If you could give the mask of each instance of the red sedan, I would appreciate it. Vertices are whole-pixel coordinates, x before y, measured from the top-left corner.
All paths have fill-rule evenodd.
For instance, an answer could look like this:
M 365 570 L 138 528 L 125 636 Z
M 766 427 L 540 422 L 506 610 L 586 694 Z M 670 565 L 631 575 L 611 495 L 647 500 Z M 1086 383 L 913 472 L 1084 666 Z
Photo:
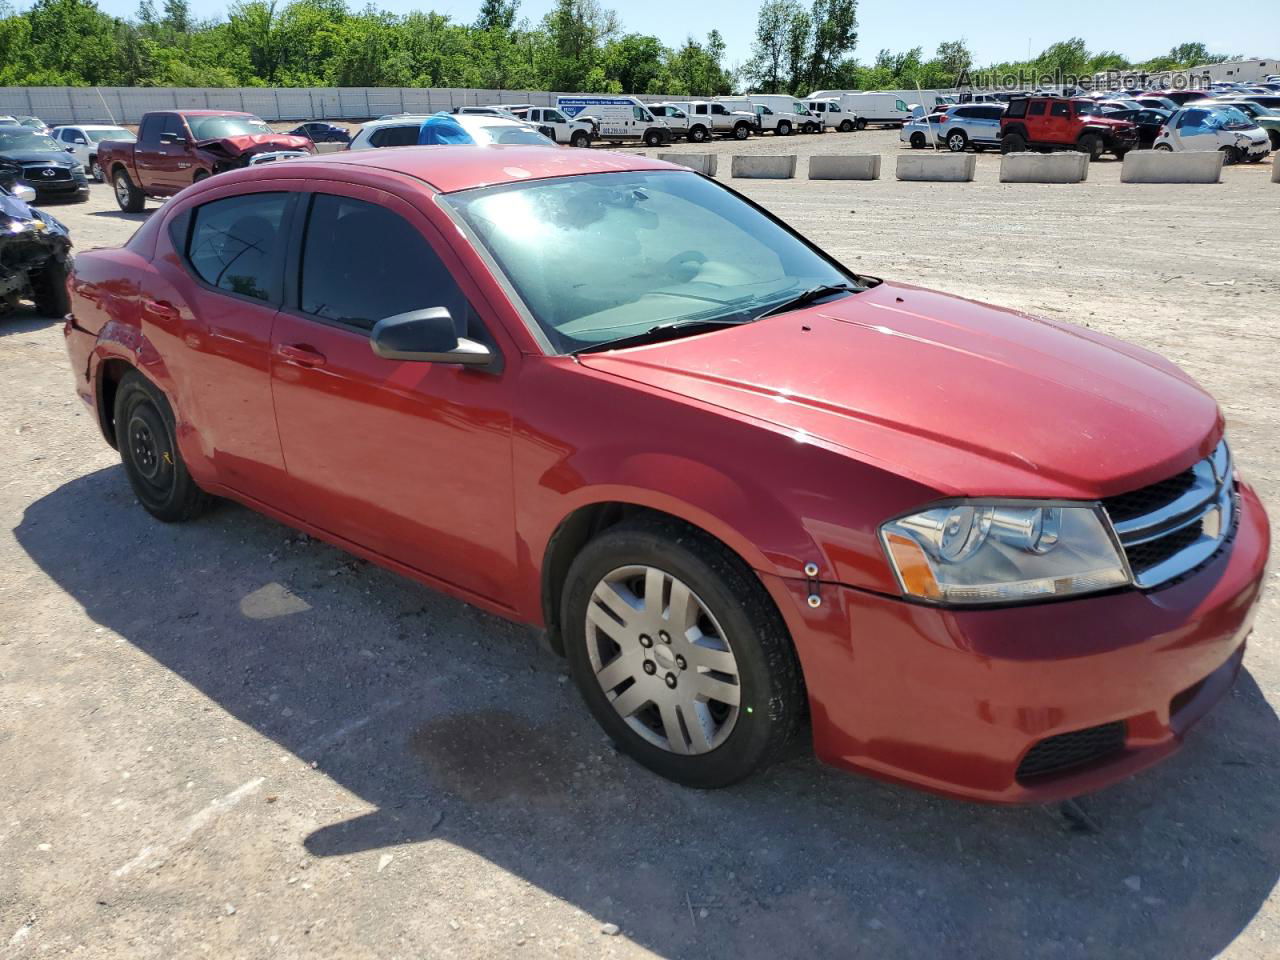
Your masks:
M 822 761 L 953 795 L 996 802 L 1041 802 L 1098 788 L 1165 757 L 1235 680 L 1270 546 L 1260 501 L 1232 468 L 1217 403 L 1175 366 L 1145 350 L 1078 328 L 854 273 L 740 195 L 689 171 L 634 156 L 540 148 L 456 146 L 337 154 L 227 173 L 186 189 L 149 218 L 124 248 L 78 255 L 65 334 L 79 394 L 100 422 L 144 508 L 163 521 L 189 520 L 223 496 L 501 615 L 547 630 L 597 720 L 625 751 L 660 774 L 693 786 L 725 786 L 776 758 L 807 725 Z

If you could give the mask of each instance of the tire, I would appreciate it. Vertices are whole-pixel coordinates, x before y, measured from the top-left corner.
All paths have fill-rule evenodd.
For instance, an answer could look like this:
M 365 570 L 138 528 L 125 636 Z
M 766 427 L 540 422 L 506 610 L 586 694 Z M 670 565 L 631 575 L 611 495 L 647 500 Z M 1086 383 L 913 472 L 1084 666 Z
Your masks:
M 1129 151 L 1129 148 L 1118 148 L 1111 151 L 1116 160 L 1122 161 Z
M 197 170 L 192 179 L 193 184 L 198 183 L 206 179 L 211 175 L 209 171 L 205 170 Z
M 39 314 L 46 317 L 63 318 L 70 312 L 70 302 L 67 288 L 68 266 L 67 262 L 50 259 L 42 267 L 28 274 L 28 281 L 32 290 L 34 304 Z
M 1099 136 L 1086 133 L 1079 138 L 1076 145 L 1077 151 L 1088 154 L 1091 162 L 1097 161 L 1103 154 L 1105 150 L 1105 144 Z
M 912 149 L 924 149 L 927 144 L 924 134 L 920 132 L 914 132 L 909 139 L 909 143 Z
M 853 121 L 846 119 L 841 122 L 839 128 L 840 132 L 847 133 L 851 132 L 855 129 Z
M 1171 145 L 1167 143 L 1161 143 L 1154 145 L 1153 150 L 1163 152 L 1173 152 L 1173 149 Z
M 1005 154 L 1025 152 L 1027 148 L 1027 142 L 1024 136 L 1019 133 L 1010 133 L 1003 136 L 1001 140 L 1000 147 L 1001 153 Z
M 859 118 L 855 123 L 855 128 L 860 131 L 866 129 L 867 125 L 867 121 L 863 118 Z
M 178 522 L 194 519 L 209 508 L 213 499 L 199 489 L 190 475 L 175 442 L 175 420 L 166 398 L 141 374 L 130 370 L 122 379 L 116 393 L 114 413 L 117 444 L 130 485 L 142 506 L 153 516 L 164 522 Z
M 790 136 L 792 133 L 792 127 L 790 123 L 784 120 L 779 122 L 775 132 L 777 136 Z
M 142 212 L 145 206 L 145 196 L 139 188 L 134 185 L 127 171 L 122 168 L 116 171 L 113 176 L 113 185 L 116 201 L 121 210 L 128 213 L 135 213 Z
M 105 175 L 95 155 L 90 162 L 90 174 L 94 181 L 100 183 L 105 182 Z
M 815 131 L 814 126 L 812 122 L 806 122 L 801 129 L 804 134 L 813 134 Z
M 720 543 L 672 519 L 639 519 L 612 527 L 583 548 L 568 572 L 561 600 L 561 622 L 570 669 L 589 710 L 621 750 L 657 774 L 689 787 L 714 788 L 734 784 L 784 755 L 805 717 L 806 699 L 799 664 L 782 619 L 751 570 Z M 630 630 L 605 612 L 595 597 L 611 584 L 614 597 L 629 590 L 636 600 L 646 584 L 661 585 L 658 611 L 649 619 L 641 598 Z M 689 629 L 676 625 L 667 592 L 688 587 Z M 627 719 L 613 704 L 632 692 Z M 703 643 L 691 643 L 685 636 L 697 628 Z M 669 636 L 660 628 L 673 623 Z M 603 683 L 596 674 L 611 673 Z
M 689 131 L 688 138 L 691 142 L 702 143 L 708 139 L 709 135 L 707 129 L 701 126 L 694 126 Z
M 733 138 L 739 141 L 746 141 L 750 136 L 751 130 L 750 126 L 744 123 L 736 124 L 733 130 Z
M 1219 151 L 1224 155 L 1223 165 L 1233 165 L 1239 162 L 1239 152 L 1235 147 L 1229 146 L 1222 146 Z
M 973 147 L 975 153 L 983 153 L 987 149 L 986 145 L 975 143 L 974 142 Z
M 576 148 L 588 148 L 591 144 L 591 138 L 585 131 L 580 130 L 574 131 L 571 136 L 570 145 Z
M 962 131 L 955 131 L 947 135 L 947 148 L 952 152 L 964 152 L 968 145 L 968 136 Z
M 1280 151 L 1280 129 L 1270 129 L 1267 131 L 1270 140 L 1272 151 Z
M 659 147 L 662 143 L 662 134 L 656 129 L 649 129 L 644 136 L 644 142 L 647 147 Z

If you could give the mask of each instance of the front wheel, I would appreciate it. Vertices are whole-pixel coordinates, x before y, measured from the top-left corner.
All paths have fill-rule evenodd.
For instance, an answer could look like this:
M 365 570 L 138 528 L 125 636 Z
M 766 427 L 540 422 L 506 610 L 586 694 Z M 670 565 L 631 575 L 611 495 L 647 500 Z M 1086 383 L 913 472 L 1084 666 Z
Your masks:
M 776 135 L 781 136 L 789 136 L 792 132 L 792 128 L 790 123 L 786 121 L 780 121 L 776 129 Z
M 1100 159 L 1105 149 L 1105 144 L 1099 136 L 1092 134 L 1084 134 L 1078 141 L 1076 147 L 1077 151 L 1087 154 L 1091 162 L 1096 161 Z
M 1222 146 L 1219 151 L 1223 154 L 1223 165 L 1232 165 L 1239 162 L 1240 156 L 1239 152 L 1234 146 Z
M 32 289 L 33 299 L 37 312 L 43 317 L 64 318 L 70 311 L 70 302 L 67 288 L 68 266 L 66 262 L 50 259 L 41 268 L 28 274 L 28 281 Z
M 1112 151 L 1113 155 L 1117 160 L 1122 161 L 1129 151 L 1129 148 L 1117 148 Z
M 708 133 L 705 127 L 696 126 L 690 129 L 688 136 L 689 140 L 696 143 L 704 143 L 708 137 Z
M 570 143 L 572 147 L 579 148 L 586 148 L 590 146 L 591 142 L 591 138 L 585 131 L 579 130 L 572 134 Z
M 611 528 L 586 546 L 572 564 L 562 594 L 561 621 L 570 669 L 588 708 L 619 748 L 653 771 L 686 786 L 710 788 L 730 785 L 781 757 L 803 721 L 806 701 L 798 661 L 781 617 L 751 570 L 718 542 L 676 521 L 639 519 Z
M 923 149 L 926 145 L 926 139 L 923 133 L 917 132 L 911 134 L 909 141 L 910 145 L 913 149 Z
M 146 510 L 162 522 L 176 522 L 192 519 L 207 510 L 212 501 L 195 483 L 187 469 L 175 440 L 175 421 L 171 408 L 162 393 L 137 371 L 129 371 L 122 379 L 117 390 L 114 409 L 115 436 L 126 474 L 135 495 Z
M 750 127 L 746 124 L 739 124 L 734 127 L 733 135 L 736 140 L 743 141 L 747 140 L 750 135 Z
M 1154 146 L 1153 149 L 1160 152 L 1173 152 L 1173 149 L 1171 145 L 1167 143 L 1159 143 Z
M 90 174 L 94 181 L 100 183 L 105 182 L 105 175 L 96 157 L 93 157 L 90 163 Z
M 839 126 L 839 131 L 846 133 L 854 131 L 854 123 L 848 119 L 844 119 Z
M 645 145 L 649 147 L 659 147 L 662 143 L 662 134 L 657 130 L 650 130 L 645 133 L 644 140 Z
M 139 188 L 134 185 L 126 170 L 120 169 L 115 172 L 113 179 L 114 193 L 118 205 L 122 211 L 130 213 L 142 212 L 145 206 L 145 196 Z

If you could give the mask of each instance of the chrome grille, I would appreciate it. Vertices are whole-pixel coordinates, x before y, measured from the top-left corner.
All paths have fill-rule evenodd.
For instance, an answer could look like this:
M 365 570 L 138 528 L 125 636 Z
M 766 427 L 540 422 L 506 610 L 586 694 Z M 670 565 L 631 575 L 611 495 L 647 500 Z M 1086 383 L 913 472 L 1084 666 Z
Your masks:
M 67 181 L 71 179 L 70 167 L 63 167 L 46 164 L 33 164 L 23 166 L 23 179 L 30 183 L 38 184 L 49 182 Z
M 1103 503 L 1126 555 L 1136 585 L 1142 588 L 1156 587 L 1186 575 L 1213 557 L 1222 547 L 1233 528 L 1235 520 L 1234 486 L 1229 452 L 1224 440 L 1211 455 L 1182 473 L 1139 490 L 1105 499 Z

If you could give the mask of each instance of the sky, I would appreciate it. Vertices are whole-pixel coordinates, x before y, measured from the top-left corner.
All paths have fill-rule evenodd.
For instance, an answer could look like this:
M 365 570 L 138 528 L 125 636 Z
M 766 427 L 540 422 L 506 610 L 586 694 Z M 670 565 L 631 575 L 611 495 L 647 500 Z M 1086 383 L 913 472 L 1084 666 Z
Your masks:
M 1206 16 L 1203 0 L 1162 0 L 1154 17 L 1149 5 L 1080 0 L 1055 10 L 1053 4 L 1029 4 L 1024 0 L 985 0 L 977 17 L 953 0 L 916 0 L 906 3 L 883 0 L 861 0 L 858 5 L 859 37 L 854 56 L 863 63 L 871 62 L 882 47 L 900 51 L 921 45 L 930 57 L 941 41 L 964 38 L 979 65 L 1026 58 L 1056 41 L 1082 35 L 1091 50 L 1115 50 L 1134 60 L 1147 60 L 1182 42 L 1202 41 L 1214 52 L 1252 57 L 1280 57 L 1280 2 L 1256 2 L 1237 8 L 1237 16 Z M 652 34 L 673 47 L 690 35 L 700 40 L 712 29 L 719 29 L 727 42 L 727 67 L 749 59 L 759 0 L 645 0 L 601 0 L 602 5 L 617 10 L 626 31 Z M 474 21 L 481 0 L 374 0 L 379 7 L 399 14 L 422 9 L 448 14 L 457 22 Z M 225 16 L 226 0 L 188 0 L 193 11 L 200 19 Z M 536 22 L 553 6 L 552 0 L 522 0 L 519 15 Z M 99 7 L 116 16 L 133 16 L 138 0 L 98 0 Z M 347 0 L 354 9 L 363 5 L 364 0 Z

